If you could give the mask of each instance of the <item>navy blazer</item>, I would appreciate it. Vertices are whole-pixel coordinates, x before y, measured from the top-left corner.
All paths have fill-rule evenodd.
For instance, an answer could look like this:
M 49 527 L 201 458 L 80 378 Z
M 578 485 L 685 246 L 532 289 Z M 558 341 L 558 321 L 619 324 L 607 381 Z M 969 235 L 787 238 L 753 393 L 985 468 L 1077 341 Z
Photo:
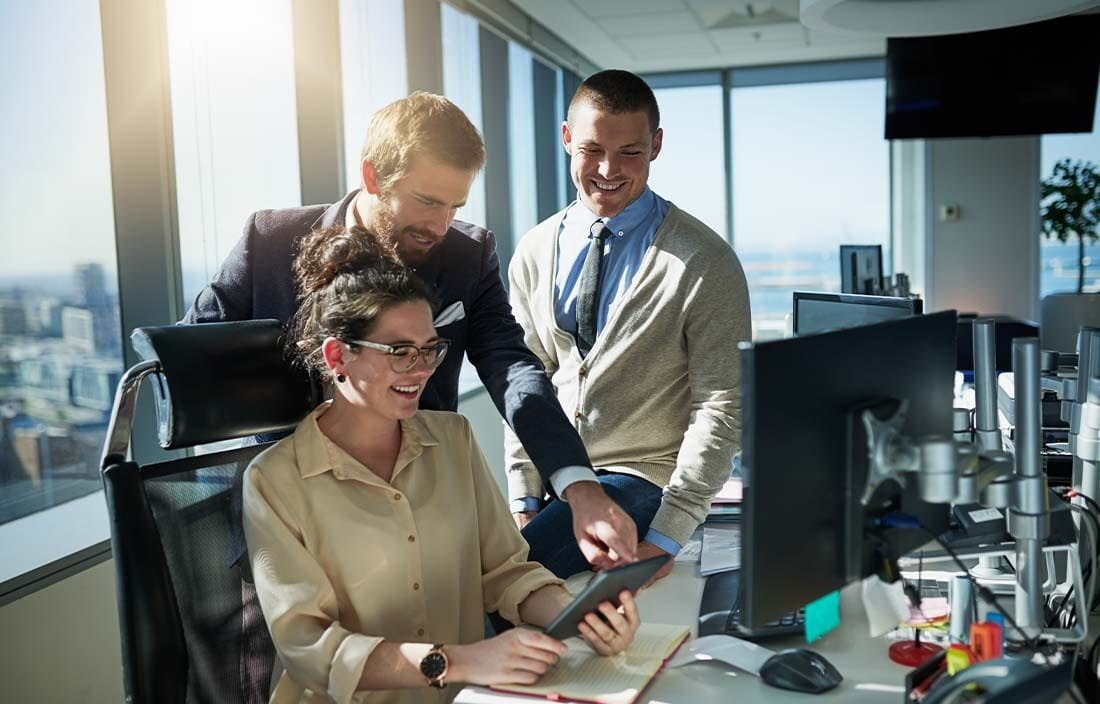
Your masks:
M 546 489 L 553 494 L 548 478 L 556 469 L 573 465 L 592 466 L 582 441 L 561 408 L 541 361 L 524 345 L 522 330 L 514 318 L 503 286 L 493 233 L 485 229 L 456 220 L 417 272 L 433 289 L 438 300 L 436 314 L 461 300 L 465 317 L 438 328 L 438 334 L 452 341 L 449 353 L 426 385 L 419 404 L 424 409 L 457 411 L 458 381 L 464 353 L 470 359 L 502 417 L 514 431 L 543 478 Z M 286 324 L 297 310 L 297 297 L 290 267 L 301 239 L 313 230 L 344 223 L 346 211 L 358 191 L 351 192 L 339 203 L 254 212 L 248 219 L 243 234 L 213 280 L 198 295 L 182 322 L 193 323 L 272 318 Z

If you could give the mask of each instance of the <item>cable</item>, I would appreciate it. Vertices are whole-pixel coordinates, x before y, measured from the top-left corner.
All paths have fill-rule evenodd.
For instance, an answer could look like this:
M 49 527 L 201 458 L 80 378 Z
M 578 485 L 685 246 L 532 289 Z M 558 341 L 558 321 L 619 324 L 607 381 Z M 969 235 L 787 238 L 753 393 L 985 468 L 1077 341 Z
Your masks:
M 973 577 L 952 548 L 935 533 L 920 523 L 920 529 L 933 538 L 949 555 L 970 581 L 975 591 L 982 599 L 986 603 L 1001 613 L 1007 623 L 1018 633 L 1023 634 L 1025 647 L 1034 647 L 1038 643 L 1038 638 L 1028 638 L 1012 616 L 998 603 L 994 594 L 986 587 L 978 583 Z
M 1082 525 L 1086 526 L 1089 539 L 1089 551 L 1085 554 L 1089 555 L 1089 575 L 1086 587 L 1086 597 L 1085 602 L 1087 611 L 1091 611 L 1094 602 L 1096 577 L 1095 560 L 1097 553 L 1097 543 L 1098 531 L 1097 526 L 1100 522 L 1085 509 L 1072 503 L 1066 503 L 1071 510 L 1080 511 L 1083 515 L 1088 516 L 1090 520 L 1083 521 Z M 1082 616 L 1087 619 L 1087 613 Z
M 992 591 L 975 580 L 957 554 L 941 537 L 913 516 L 901 513 L 890 513 L 874 520 L 881 525 L 898 528 L 918 529 L 925 533 L 941 546 L 971 583 L 974 591 L 984 602 L 993 607 L 1002 615 L 1009 626 L 1024 637 L 1023 643 L 1025 648 L 1038 649 L 1039 639 L 1038 635 L 1029 638 L 1012 616 L 998 603 Z
M 1100 505 L 1092 498 L 1085 494 L 1079 492 L 1078 490 L 1072 488 L 1065 494 L 1073 498 L 1079 497 L 1085 500 L 1096 515 L 1100 516 Z

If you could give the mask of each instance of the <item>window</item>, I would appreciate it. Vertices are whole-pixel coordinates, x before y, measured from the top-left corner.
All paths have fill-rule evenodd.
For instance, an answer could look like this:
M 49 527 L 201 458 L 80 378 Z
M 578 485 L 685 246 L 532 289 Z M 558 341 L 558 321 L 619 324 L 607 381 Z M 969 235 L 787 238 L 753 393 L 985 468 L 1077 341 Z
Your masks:
M 562 179 L 569 177 L 565 173 L 565 155 L 560 136 L 560 125 L 564 111 L 561 98 L 561 69 L 536 59 L 532 63 L 534 150 L 533 154 L 535 173 L 539 175 L 535 182 L 537 193 L 537 204 L 536 221 L 541 222 L 566 205 Z
M 533 63 L 531 52 L 512 42 L 508 42 L 508 55 L 509 90 L 508 95 L 508 147 L 511 196 L 512 244 L 517 243 L 522 236 L 539 222 L 536 162 L 536 124 L 534 112 Z
M 475 19 L 444 3 L 440 5 L 443 54 L 444 95 L 462 109 L 478 130 L 483 132 L 481 86 L 479 25 Z M 481 173 L 474 182 L 466 204 L 458 213 L 458 219 L 484 226 L 487 220 L 486 211 L 484 173 Z
M 479 131 L 483 133 L 480 61 L 480 27 L 475 19 L 455 9 L 445 2 L 440 5 L 443 54 L 444 95 L 462 109 Z M 486 222 L 485 177 L 482 170 L 472 185 L 466 204 L 457 214 L 457 219 L 484 226 Z M 468 360 L 464 360 L 459 382 L 459 395 L 480 388 L 481 382 L 476 371 Z
M 1077 292 L 1080 260 L 1085 265 L 1084 292 L 1100 292 L 1100 242 L 1093 243 L 1087 239 L 1082 261 L 1077 238 L 1071 239 L 1063 244 L 1055 238 L 1046 238 L 1040 234 L 1040 297 L 1057 292 Z M 1055 164 L 1062 159 L 1091 162 L 1096 168 L 1100 168 L 1100 100 L 1093 121 L 1093 131 L 1089 134 L 1044 135 L 1040 141 L 1041 157 L 1040 177 L 1044 179 L 1051 175 Z
M 45 2 L 0 4 L 0 80 L 7 109 L 0 111 L 0 149 L 5 159 L 4 199 L 11 204 L 0 215 L 3 238 L 0 261 L 0 519 L 4 559 L 0 561 L 0 583 L 106 539 L 108 532 L 98 464 L 122 362 L 103 56 L 98 3 Z
M 294 67 L 290 0 L 167 0 L 169 63 L 181 261 L 185 302 L 189 305 L 200 290 L 220 269 L 222 262 L 239 239 L 247 216 L 257 210 L 301 205 Z
M 339 0 L 342 85 L 344 108 L 344 138 L 348 189 L 355 189 L 361 184 L 360 167 L 363 142 L 370 119 L 377 110 L 407 94 L 407 70 L 405 58 L 404 0 Z
M 701 220 L 713 230 L 728 240 L 726 220 L 726 183 L 724 159 L 723 92 L 720 85 L 660 88 L 654 91 L 661 113 L 661 123 L 664 133 L 662 151 L 651 166 L 650 185 L 654 192 Z
M 889 144 L 883 137 L 885 80 L 876 78 L 737 87 L 731 90 L 733 242 L 748 277 L 755 339 L 782 336 L 791 307 L 793 290 L 840 290 L 838 244 L 882 244 L 884 265 L 890 262 Z

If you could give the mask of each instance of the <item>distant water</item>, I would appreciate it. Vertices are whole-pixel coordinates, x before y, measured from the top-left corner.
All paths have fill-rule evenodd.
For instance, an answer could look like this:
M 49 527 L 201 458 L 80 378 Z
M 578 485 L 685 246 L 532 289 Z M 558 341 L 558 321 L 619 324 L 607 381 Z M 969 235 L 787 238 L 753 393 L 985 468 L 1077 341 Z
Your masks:
M 1077 284 L 1079 251 L 1076 243 L 1068 244 L 1047 244 L 1045 240 L 1040 247 L 1041 270 L 1040 275 L 1040 296 L 1056 292 L 1075 292 Z M 1085 252 L 1087 266 L 1085 272 L 1085 292 L 1100 292 L 1100 244 L 1086 245 Z
M 792 293 L 796 290 L 838 291 L 840 287 L 839 255 L 836 249 L 825 251 L 771 252 L 738 251 L 738 256 L 745 271 L 750 291 L 750 300 L 754 321 L 781 321 L 792 310 Z
M 836 249 L 818 251 L 782 252 L 765 252 L 737 251 L 749 283 L 752 312 L 755 321 L 781 321 L 792 309 L 792 293 L 796 290 L 840 291 L 840 279 L 838 254 Z M 1047 243 L 1043 242 L 1040 247 L 1041 268 L 1040 273 L 1040 295 L 1076 290 L 1078 249 L 1075 244 Z M 1100 291 L 1100 244 L 1086 246 L 1086 291 Z

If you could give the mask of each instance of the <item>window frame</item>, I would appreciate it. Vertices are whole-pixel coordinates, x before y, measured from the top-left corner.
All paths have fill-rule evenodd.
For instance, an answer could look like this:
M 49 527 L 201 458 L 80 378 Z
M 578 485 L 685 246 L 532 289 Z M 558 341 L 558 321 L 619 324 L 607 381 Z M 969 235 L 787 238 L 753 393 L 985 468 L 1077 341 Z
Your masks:
M 885 78 L 885 57 L 876 57 L 812 62 L 701 70 L 658 72 L 643 74 L 642 78 L 654 89 L 712 86 L 717 85 L 723 88 L 723 152 L 725 168 L 723 193 L 725 197 L 727 238 L 731 247 L 736 247 L 737 235 L 734 226 L 733 181 L 733 161 L 731 92 L 734 88 L 757 87 Z M 889 191 L 887 245 L 889 250 L 884 256 L 884 269 L 891 271 L 896 246 L 894 217 L 893 148 L 888 148 Z

